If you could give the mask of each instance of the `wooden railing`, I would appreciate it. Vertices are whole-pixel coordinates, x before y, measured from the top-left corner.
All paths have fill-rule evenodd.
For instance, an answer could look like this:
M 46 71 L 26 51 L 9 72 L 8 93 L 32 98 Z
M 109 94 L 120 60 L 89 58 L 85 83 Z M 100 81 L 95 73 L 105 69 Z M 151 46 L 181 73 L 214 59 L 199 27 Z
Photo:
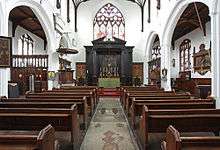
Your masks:
M 23 68 L 27 67 L 36 68 L 48 68 L 48 55 L 13 55 L 12 58 L 12 67 L 17 68 Z

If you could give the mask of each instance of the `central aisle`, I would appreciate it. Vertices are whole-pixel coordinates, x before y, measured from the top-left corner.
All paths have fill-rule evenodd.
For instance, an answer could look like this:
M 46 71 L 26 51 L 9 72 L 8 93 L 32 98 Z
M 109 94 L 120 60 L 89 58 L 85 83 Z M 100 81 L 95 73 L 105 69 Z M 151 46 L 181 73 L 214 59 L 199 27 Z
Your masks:
M 129 128 L 127 120 L 123 111 L 122 107 L 118 98 L 100 98 L 100 101 L 97 107 L 97 109 L 93 117 L 85 137 L 81 147 L 81 150 L 137 150 L 138 148 Z

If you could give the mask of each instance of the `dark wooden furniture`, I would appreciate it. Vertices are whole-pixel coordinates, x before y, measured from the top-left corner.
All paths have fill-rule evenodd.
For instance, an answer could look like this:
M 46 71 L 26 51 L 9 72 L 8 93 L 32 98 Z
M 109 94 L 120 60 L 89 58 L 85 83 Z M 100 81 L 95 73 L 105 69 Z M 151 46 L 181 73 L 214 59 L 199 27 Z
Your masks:
M 133 93 L 129 94 L 129 92 L 127 97 L 126 97 L 124 105 L 125 107 L 126 112 L 128 112 L 130 107 L 132 103 L 132 99 L 135 98 L 137 100 L 151 100 L 168 99 L 190 99 L 190 94 L 186 93 L 181 94 L 177 94 L 173 92 L 159 92 L 157 93 Z
M 77 106 L 77 113 L 84 119 L 80 123 L 83 127 L 84 125 L 86 130 L 89 124 L 88 116 L 88 112 L 89 114 L 86 97 L 82 98 L 83 97 L 79 97 L 75 99 L 47 99 L 43 98 L 39 99 L 21 98 L 12 98 L 6 99 L 8 98 L 3 98 L 1 99 L 0 108 L 71 108 L 72 105 L 76 104 Z
M 212 99 L 170 99 L 152 100 L 137 100 L 133 99 L 132 102 L 132 104 L 130 108 L 131 124 L 131 125 L 134 129 L 136 125 L 136 117 L 138 116 L 140 117 L 142 113 L 142 109 L 144 105 L 148 107 L 150 109 L 189 109 L 205 109 L 210 108 L 215 109 L 216 103 L 216 101 Z
M 206 150 L 204 149 L 211 150 L 216 150 L 220 149 L 220 137 L 210 136 L 193 136 L 191 137 L 181 136 L 179 132 L 173 126 L 169 126 L 167 129 L 166 134 L 166 139 L 161 144 L 161 149 L 164 150 L 181 150 L 185 149 L 202 150 Z
M 73 74 L 74 70 L 66 69 L 64 70 L 58 70 L 59 76 L 59 82 L 60 84 L 64 84 L 73 83 Z
M 34 80 L 36 81 L 36 85 L 35 90 L 36 90 L 41 93 L 42 89 L 47 89 L 47 81 L 48 61 L 48 55 L 13 55 L 12 58 L 11 77 L 11 81 L 14 82 L 18 83 L 20 96 L 21 95 L 24 95 L 27 90 L 28 92 L 29 88 L 29 77 L 30 75 L 34 75 Z
M 150 84 L 154 84 L 159 86 L 160 88 L 161 72 L 161 58 L 156 58 L 158 59 L 154 59 L 148 62 L 148 79 L 149 77 L 148 82 Z
M 20 149 L 25 150 L 55 150 L 55 132 L 54 128 L 50 125 L 48 125 L 39 132 L 40 131 L 28 131 L 10 130 L 6 130 L 8 131 L 1 130 L 0 133 L 0 149 L 3 150 L 16 150 Z
M 84 92 L 72 93 L 68 93 L 52 91 L 51 92 L 35 93 L 30 93 L 26 94 L 26 98 L 33 99 L 56 99 L 54 100 L 59 99 L 66 99 L 64 100 L 69 99 L 69 100 L 74 99 L 78 99 L 79 97 L 83 98 L 81 97 L 86 97 L 88 106 L 90 110 L 90 112 L 91 116 L 94 112 L 95 106 L 96 108 L 96 102 L 95 104 L 96 100 L 95 101 L 94 96 L 92 92 Z
M 175 85 L 176 90 L 181 90 L 190 92 L 192 95 L 200 98 L 207 98 L 207 96 L 209 96 L 211 92 L 211 78 L 192 78 L 188 80 L 188 79 L 181 78 L 177 78 L 176 81 L 176 87 Z
M 113 38 L 113 41 L 107 41 L 103 40 L 107 37 L 104 37 L 99 39 L 92 41 L 93 46 L 85 46 L 86 50 L 86 69 L 88 72 L 86 73 L 87 83 L 89 85 L 97 85 L 98 81 L 98 78 L 103 77 L 120 77 L 121 86 L 122 85 L 132 85 L 132 52 L 134 47 L 130 46 L 125 46 L 126 42 L 117 38 Z
M 46 125 L 50 124 L 54 127 L 56 131 L 69 131 L 71 134 L 71 142 L 73 145 L 73 149 L 78 149 L 80 145 L 81 141 L 80 140 L 80 136 L 79 121 L 77 115 L 77 109 L 76 105 L 74 105 L 69 109 L 65 108 L 0 108 L 0 122 L 1 122 L 0 126 L 1 130 L 38 130 L 42 129 Z
M 173 110 L 163 109 L 158 110 L 150 109 L 144 106 L 142 116 L 140 121 L 139 134 L 140 140 L 142 144 L 144 149 L 148 149 L 148 139 L 149 133 L 155 133 L 162 132 L 164 133 L 169 126 L 169 125 L 173 125 L 176 128 L 181 132 L 212 132 L 216 135 L 219 135 L 220 127 L 220 121 L 219 123 L 220 115 L 220 110 L 216 109 L 177 109 Z

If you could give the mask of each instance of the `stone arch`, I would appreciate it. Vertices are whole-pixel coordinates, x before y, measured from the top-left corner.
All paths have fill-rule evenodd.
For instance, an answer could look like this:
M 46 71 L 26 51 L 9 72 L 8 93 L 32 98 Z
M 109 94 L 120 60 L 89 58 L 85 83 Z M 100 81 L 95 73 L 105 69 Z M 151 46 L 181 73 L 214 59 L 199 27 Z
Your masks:
M 50 22 L 50 18 L 47 13 L 45 9 L 37 2 L 29 0 L 16 0 L 18 1 L 14 1 L 8 4 L 8 7 L 6 15 L 6 19 L 8 20 L 10 12 L 15 8 L 21 6 L 26 6 L 32 9 L 32 10 L 37 17 L 46 35 L 47 40 L 48 44 L 48 52 L 53 52 L 51 51 L 55 50 L 54 44 L 51 44 L 55 41 L 55 37 L 53 29 L 53 25 L 51 21 Z
M 161 60 L 161 67 L 167 69 L 167 80 L 164 80 L 162 84 L 166 91 L 167 89 L 170 90 L 171 88 L 171 83 L 170 76 L 171 78 L 170 62 L 171 64 L 170 59 L 171 55 L 170 54 L 172 37 L 174 33 L 175 28 L 181 16 L 189 4 L 193 3 L 194 2 L 199 2 L 204 4 L 205 5 L 211 10 L 211 5 L 210 1 L 204 0 L 183 0 L 176 2 L 175 5 L 170 13 L 169 17 L 165 20 L 167 20 L 164 26 L 164 29 L 162 35 L 161 42 L 161 46 L 162 52 L 161 50 L 162 55 Z
M 208 6 L 210 11 L 211 9 L 211 7 L 209 2 L 205 0 L 180 0 L 182 1 L 178 1 L 173 8 L 175 8 L 170 12 L 170 16 L 168 18 L 166 24 L 165 22 L 164 30 L 162 36 L 162 45 L 165 45 L 170 47 L 174 30 L 179 19 L 182 14 L 189 4 L 195 2 L 200 2 Z
M 159 41 L 160 40 L 160 36 L 157 32 L 153 31 L 151 31 L 147 38 L 147 40 L 145 52 L 145 56 L 147 57 L 147 61 L 148 61 L 150 56 L 148 55 L 150 55 L 150 51 L 154 41 L 157 36 L 159 37 Z

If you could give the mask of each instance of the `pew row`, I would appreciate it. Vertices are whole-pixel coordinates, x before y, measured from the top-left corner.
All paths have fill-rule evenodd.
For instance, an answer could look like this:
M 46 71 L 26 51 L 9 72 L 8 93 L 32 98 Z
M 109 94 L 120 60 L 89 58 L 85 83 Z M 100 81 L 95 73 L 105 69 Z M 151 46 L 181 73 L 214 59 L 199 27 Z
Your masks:
M 57 108 L 0 108 L 0 123 L 1 121 L 0 128 L 2 130 L 38 130 L 42 129 L 46 125 L 50 124 L 54 127 L 56 131 L 63 131 L 70 132 L 71 138 L 71 142 L 74 148 L 78 149 L 79 148 L 82 141 L 82 139 L 80 139 L 81 135 L 79 127 L 79 122 L 77 116 L 77 109 L 76 105 L 72 105 L 71 109 Z
M 219 135 L 220 127 L 220 121 L 219 123 L 220 115 L 220 110 L 216 109 L 174 109 L 170 110 L 166 109 L 151 110 L 147 108 L 149 107 L 144 106 L 142 116 L 140 122 L 140 126 L 137 133 L 143 149 L 148 149 L 148 137 L 149 133 L 153 133 L 157 132 L 164 133 L 169 126 L 169 125 L 173 125 L 176 128 L 181 132 L 212 132 L 216 135 Z
M 220 148 L 220 137 L 210 136 L 195 136 L 189 137 L 183 136 L 185 137 L 180 136 L 180 134 L 173 126 L 169 126 L 167 129 L 165 141 L 164 140 L 161 144 L 161 149 L 164 150 L 219 150 Z
M 144 105 L 148 107 L 148 109 L 187 109 L 215 109 L 216 105 L 216 101 L 212 99 L 177 99 L 169 100 L 163 99 L 165 100 L 133 100 L 130 109 L 131 122 L 130 123 L 131 125 L 135 130 L 136 126 L 136 117 L 140 117 L 142 113 L 142 110 Z
M 143 94 L 139 95 L 140 94 L 136 94 L 130 95 L 128 92 L 128 96 L 125 101 L 125 105 L 124 107 L 126 112 L 128 113 L 132 103 L 132 101 L 135 97 L 135 100 L 159 100 L 163 99 L 165 100 L 180 99 L 190 99 L 191 97 L 189 93 L 180 94 L 162 93 L 157 94 L 157 93 L 148 94 L 144 94 L 143 96 Z
M 76 104 L 77 106 L 77 111 L 79 115 L 82 115 L 83 119 L 83 121 L 82 126 L 86 126 L 83 128 L 87 129 L 89 124 L 87 102 L 86 98 L 84 97 L 83 99 L 79 99 L 71 100 L 66 101 L 62 99 L 55 99 L 57 100 L 51 99 L 34 99 L 16 98 L 8 98 L 10 99 L 5 98 L 1 99 L 0 106 L 0 108 L 71 108 L 72 105 Z
M 0 133 L 0 149 L 3 150 L 27 150 L 55 150 L 55 132 L 54 128 L 50 125 L 47 126 L 39 132 L 37 131 L 28 131 L 10 130 L 4 130 L 6 131 L 1 130 Z
M 84 97 L 86 97 L 88 106 L 91 111 L 90 113 L 91 115 L 95 112 L 94 111 L 95 106 L 93 98 L 91 98 L 91 93 L 88 95 L 83 94 L 79 93 L 60 93 L 56 92 L 52 93 L 30 93 L 26 94 L 26 98 L 31 99 L 55 99 L 53 100 L 60 99 L 65 99 L 66 102 L 68 98 L 70 102 L 71 99 L 78 99 Z

